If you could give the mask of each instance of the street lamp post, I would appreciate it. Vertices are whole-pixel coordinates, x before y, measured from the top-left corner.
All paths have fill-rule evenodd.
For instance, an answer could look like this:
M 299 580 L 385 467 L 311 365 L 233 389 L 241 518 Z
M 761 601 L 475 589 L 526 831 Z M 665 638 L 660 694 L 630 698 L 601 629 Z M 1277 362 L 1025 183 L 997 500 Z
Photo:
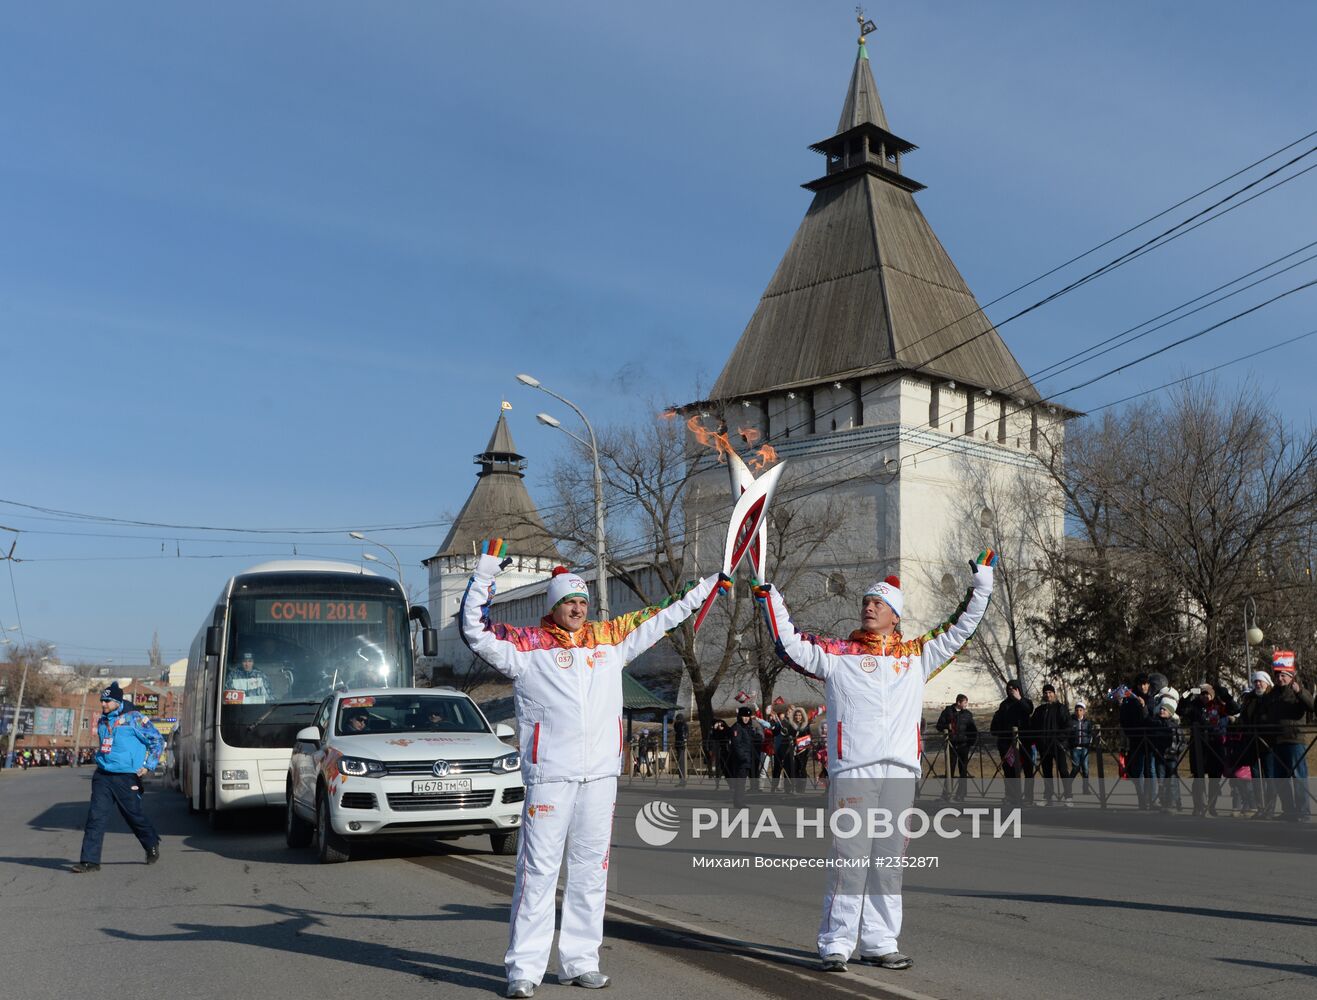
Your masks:
M 390 554 L 394 561 L 400 585 L 404 585 L 403 580 L 403 575 L 400 562 L 396 554 L 392 549 L 383 543 L 367 537 L 363 533 L 356 531 L 349 531 L 348 536 L 356 540 L 367 542 L 383 549 Z M 379 561 L 377 558 L 365 553 L 362 557 L 369 561 Z
M 1251 674 L 1251 647 L 1259 645 L 1263 642 L 1264 635 L 1261 629 L 1256 626 L 1256 605 L 1253 597 L 1248 597 L 1245 602 L 1243 615 L 1245 666 L 1245 677 L 1246 685 Z
M 527 374 L 519 374 L 515 377 L 521 383 L 549 394 L 571 408 L 581 419 L 589 435 L 588 443 L 562 426 L 559 421 L 547 414 L 537 414 L 537 420 L 544 424 L 561 430 L 590 449 L 593 461 L 595 513 L 595 538 L 596 578 L 598 595 L 598 613 L 601 620 L 607 620 L 610 616 L 608 597 L 608 579 L 606 557 L 606 539 L 603 500 L 602 476 L 596 437 L 591 424 L 579 407 L 569 400 L 544 386 L 536 379 Z

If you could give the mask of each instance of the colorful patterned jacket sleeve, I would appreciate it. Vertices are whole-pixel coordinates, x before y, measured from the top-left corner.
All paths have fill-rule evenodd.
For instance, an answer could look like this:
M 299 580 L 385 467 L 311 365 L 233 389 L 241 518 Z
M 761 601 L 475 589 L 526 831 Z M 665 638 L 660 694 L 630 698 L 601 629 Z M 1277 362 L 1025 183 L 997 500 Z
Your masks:
M 613 644 L 625 664 L 636 658 L 659 641 L 667 632 L 677 627 L 699 608 L 718 580 L 717 575 L 708 577 L 659 603 L 616 618 L 606 623 L 596 623 L 607 630 L 608 635 L 600 638 Z
M 988 606 L 993 587 L 993 568 L 997 556 L 988 549 L 976 562 L 971 585 L 960 604 L 949 618 L 920 637 L 922 670 L 925 680 L 929 680 L 954 660 L 957 653 L 971 638 L 980 624 Z
M 482 555 L 462 597 L 459 618 L 460 631 L 465 644 L 478 656 L 492 667 L 511 679 L 515 679 L 527 668 L 527 659 L 521 655 L 528 647 L 525 634 L 531 631 L 491 622 L 490 610 L 495 590 L 494 576 L 500 569 L 498 557 Z
M 146 748 L 146 756 L 142 766 L 148 771 L 152 771 L 157 767 L 165 745 L 164 737 L 155 727 L 149 718 L 140 712 L 133 712 L 130 716 L 129 727 L 132 733 Z
M 755 600 L 759 603 L 778 656 L 788 667 L 813 678 L 826 680 L 832 669 L 832 655 L 823 646 L 820 637 L 797 631 L 792 622 L 780 594 L 771 583 L 754 589 Z

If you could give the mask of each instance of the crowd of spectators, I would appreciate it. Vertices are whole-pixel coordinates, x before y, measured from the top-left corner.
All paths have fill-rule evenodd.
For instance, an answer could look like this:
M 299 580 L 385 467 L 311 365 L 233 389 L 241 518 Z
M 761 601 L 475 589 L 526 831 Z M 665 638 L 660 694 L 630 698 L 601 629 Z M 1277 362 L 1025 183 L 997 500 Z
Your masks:
M 1237 699 L 1229 692 L 1205 681 L 1181 695 L 1162 674 L 1140 674 L 1111 694 L 1119 706 L 1119 724 L 1128 743 L 1127 768 L 1136 790 L 1139 809 L 1172 812 L 1181 809 L 1179 767 L 1187 760 L 1191 782 L 1193 815 L 1220 815 L 1220 800 L 1228 788 L 1232 815 L 1305 821 L 1311 814 L 1306 755 L 1309 742 L 1302 729 L 1314 710 L 1313 692 L 1305 688 L 1295 673 L 1292 659 L 1277 658 L 1270 673 L 1261 670 L 1252 674 L 1250 689 Z
M 1297 678 L 1292 657 L 1275 660 L 1272 673 L 1256 671 L 1249 690 L 1238 697 L 1206 680 L 1181 694 L 1162 673 L 1141 673 L 1109 693 L 1119 729 L 1118 776 L 1131 781 L 1139 810 L 1173 813 L 1181 811 L 1181 769 L 1187 767 L 1193 816 L 1218 816 L 1228 807 L 1230 815 L 1303 821 L 1312 815 L 1306 757 L 1310 735 L 1303 728 L 1314 712 L 1313 693 Z M 1042 770 L 1044 805 L 1072 806 L 1074 778 L 1082 778 L 1082 794 L 1091 794 L 1089 759 L 1100 735 L 1081 700 L 1069 711 L 1051 684 L 1042 686 L 1042 702 L 1035 707 L 1016 680 L 1011 682 L 988 727 L 996 742 L 1009 805 L 1035 806 L 1036 774 Z M 937 729 L 948 734 L 948 790 L 978 734 L 962 695 L 938 718 Z M 963 798 L 964 778 L 959 777 L 954 797 Z M 1228 792 L 1229 807 L 1221 802 Z
M 93 750 L 83 749 L 77 752 L 69 748 L 25 748 L 16 750 L 11 754 L 6 754 L 3 759 L 3 766 L 25 770 L 34 767 L 47 767 L 80 766 L 92 763 Z
M 1237 697 L 1205 680 L 1181 694 L 1162 673 L 1140 674 L 1108 694 L 1115 723 L 1105 735 L 1082 698 L 1069 707 L 1052 684 L 1044 684 L 1036 705 L 1017 680 L 1011 680 L 987 727 L 990 743 L 981 742 L 979 725 L 964 693 L 943 708 L 934 725 L 944 742 L 929 749 L 946 767 L 941 801 L 964 802 L 972 773 L 987 774 L 992 770 L 974 762 L 976 755 L 995 744 L 1008 806 L 1073 806 L 1076 794 L 1094 796 L 1094 761 L 1102 751 L 1116 758 L 1106 757 L 1108 789 L 1115 779 L 1128 780 L 1140 811 L 1181 812 L 1182 772 L 1187 772 L 1192 814 L 1306 820 L 1311 812 L 1306 755 L 1312 731 L 1303 732 L 1314 711 L 1313 693 L 1297 679 L 1291 660 L 1253 674 L 1250 689 Z M 717 719 L 703 742 L 688 743 L 688 724 L 680 714 L 673 726 L 678 776 L 684 785 L 691 751 L 717 789 L 726 781 L 735 806 L 742 804 L 746 790 L 799 794 L 827 783 L 826 709 L 784 704 L 780 699 L 765 711 L 744 706 L 732 720 Z M 644 729 L 633 745 L 633 775 L 657 778 L 662 729 Z M 1041 800 L 1035 795 L 1041 771 Z

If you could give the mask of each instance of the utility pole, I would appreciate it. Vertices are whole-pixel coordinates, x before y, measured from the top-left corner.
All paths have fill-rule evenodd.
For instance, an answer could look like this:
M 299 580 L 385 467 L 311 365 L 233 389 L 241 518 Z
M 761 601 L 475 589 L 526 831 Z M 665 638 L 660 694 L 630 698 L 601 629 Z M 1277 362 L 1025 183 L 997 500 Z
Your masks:
M 25 655 L 19 690 L 15 704 L 13 721 L 10 729 L 7 750 L 7 760 L 12 759 L 19 722 L 22 703 L 27 678 L 29 663 Z

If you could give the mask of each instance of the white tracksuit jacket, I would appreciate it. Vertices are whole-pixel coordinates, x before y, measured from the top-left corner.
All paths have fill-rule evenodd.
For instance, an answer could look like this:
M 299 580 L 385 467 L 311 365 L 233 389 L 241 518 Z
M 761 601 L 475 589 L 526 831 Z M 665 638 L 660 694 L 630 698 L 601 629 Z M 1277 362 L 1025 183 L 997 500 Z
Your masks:
M 776 588 L 770 585 L 761 605 L 779 657 L 793 669 L 826 682 L 828 771 L 834 778 L 851 769 L 879 763 L 897 764 L 917 774 L 920 770 L 922 700 L 925 683 L 951 661 L 976 630 L 988 606 L 993 584 L 993 567 L 978 566 L 964 600 L 948 620 L 918 638 L 906 640 L 898 633 L 883 637 L 856 630 L 848 639 L 828 638 L 797 631 Z
M 460 617 L 463 640 L 483 660 L 513 681 L 523 779 L 527 785 L 553 781 L 589 780 L 620 775 L 623 757 L 624 727 L 621 669 L 696 611 L 717 581 L 716 575 L 703 580 L 681 596 L 605 622 L 588 622 L 575 632 L 565 631 L 546 618 L 536 627 L 516 627 L 490 622 L 488 615 L 499 559 L 483 555 L 462 599 Z

